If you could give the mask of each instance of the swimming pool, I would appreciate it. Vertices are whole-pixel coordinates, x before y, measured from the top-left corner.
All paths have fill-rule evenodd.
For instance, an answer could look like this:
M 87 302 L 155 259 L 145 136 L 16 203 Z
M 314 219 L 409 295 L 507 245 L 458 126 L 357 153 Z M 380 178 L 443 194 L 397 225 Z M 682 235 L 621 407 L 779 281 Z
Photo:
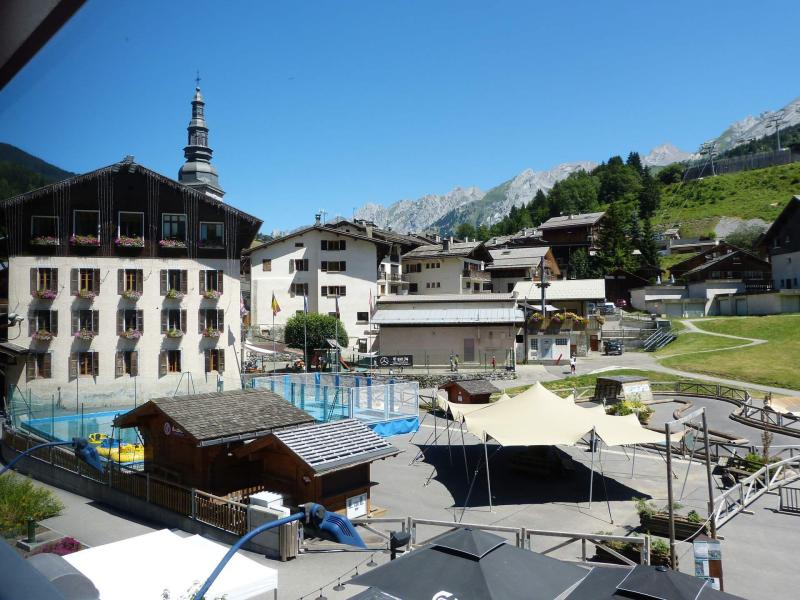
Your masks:
M 22 421 L 22 427 L 46 438 L 56 440 L 69 441 L 74 437 L 87 437 L 92 433 L 101 433 L 111 436 L 113 419 L 118 415 L 128 412 L 128 410 L 111 411 L 31 419 Z M 114 429 L 114 437 L 126 443 L 136 443 L 140 442 L 136 428 Z

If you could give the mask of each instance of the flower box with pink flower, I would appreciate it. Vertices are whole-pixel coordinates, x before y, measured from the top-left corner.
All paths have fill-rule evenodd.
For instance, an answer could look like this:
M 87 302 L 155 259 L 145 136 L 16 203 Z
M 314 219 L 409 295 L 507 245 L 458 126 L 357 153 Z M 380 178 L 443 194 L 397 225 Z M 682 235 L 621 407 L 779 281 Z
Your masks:
M 89 300 L 93 300 L 96 296 L 93 290 L 81 289 L 74 295 L 77 297 L 83 299 Z
M 115 245 L 122 248 L 144 248 L 144 238 L 141 236 L 127 236 L 121 235 L 115 239 Z
M 95 336 L 95 334 L 92 330 L 82 329 L 74 334 L 75 339 L 86 341 L 91 341 Z
M 122 332 L 121 331 L 120 337 L 125 338 L 131 340 L 138 340 L 142 335 L 141 330 L 129 328 Z
M 182 330 L 173 328 L 166 331 L 165 336 L 171 338 L 179 338 L 183 337 L 184 333 Z
M 172 288 L 167 291 L 165 298 L 169 299 L 178 300 L 183 299 L 184 295 L 182 291 Z
M 47 342 L 52 340 L 54 336 L 53 333 L 45 329 L 40 329 L 32 334 L 32 339 L 38 341 Z
M 54 236 L 48 236 L 34 236 L 31 240 L 31 244 L 35 245 L 44 246 L 55 246 L 59 245 L 59 238 Z
M 220 298 L 221 294 L 218 290 L 208 289 L 202 294 L 205 299 L 216 300 Z
M 220 336 L 220 330 L 219 330 L 215 328 L 205 328 L 202 332 L 203 337 L 214 338 L 219 338 Z
M 187 246 L 186 241 L 182 240 L 170 239 L 163 239 L 158 242 L 161 248 L 173 249 L 173 248 L 177 249 L 186 248 Z
M 141 293 L 135 290 L 123 290 L 122 297 L 133 302 L 138 301 L 141 297 Z
M 55 290 L 45 289 L 37 290 L 32 293 L 32 297 L 43 300 L 53 300 L 57 297 L 57 293 Z
M 100 240 L 99 236 L 85 235 L 72 235 L 69 239 L 70 244 L 74 246 L 89 247 L 100 247 Z

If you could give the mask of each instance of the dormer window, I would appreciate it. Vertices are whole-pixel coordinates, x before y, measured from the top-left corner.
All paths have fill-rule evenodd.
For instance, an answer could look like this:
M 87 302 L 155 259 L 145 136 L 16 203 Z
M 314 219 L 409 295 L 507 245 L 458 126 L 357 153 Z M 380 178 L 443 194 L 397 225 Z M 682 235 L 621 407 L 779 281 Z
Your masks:
M 162 215 L 162 238 L 161 243 L 162 247 L 167 246 L 185 246 L 186 242 L 186 235 L 187 231 L 186 226 L 187 219 L 186 214 L 176 214 L 166 213 Z
M 144 247 L 144 213 L 138 212 L 130 212 L 120 211 L 118 221 L 118 229 L 116 241 L 116 246 L 131 247 Z
M 224 224 L 221 222 L 200 222 L 200 235 L 199 244 L 201 247 L 214 248 L 224 248 Z
M 71 245 L 84 246 L 99 246 L 100 242 L 100 232 L 99 211 L 91 210 L 75 210 L 73 218 L 73 234 L 70 239 Z
M 40 216 L 36 215 L 31 217 L 31 242 L 36 245 L 56 245 L 59 243 L 58 224 L 58 217 L 54 216 Z

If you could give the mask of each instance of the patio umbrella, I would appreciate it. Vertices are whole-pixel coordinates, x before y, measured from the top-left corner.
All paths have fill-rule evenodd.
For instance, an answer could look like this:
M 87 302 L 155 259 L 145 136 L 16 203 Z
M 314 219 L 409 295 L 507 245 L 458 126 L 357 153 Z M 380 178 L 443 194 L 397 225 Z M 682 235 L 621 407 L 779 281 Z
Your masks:
M 362 585 L 404 600 L 430 600 L 434 598 L 449 598 L 463 600 L 553 600 L 586 576 L 587 572 L 584 568 L 510 545 L 502 538 L 493 534 L 467 528 L 461 528 L 440 535 L 422 547 L 351 580 L 352 584 Z
M 713 589 L 708 581 L 662 567 L 639 565 L 633 568 L 595 567 L 587 577 L 567 596 L 565 600 L 739 600 L 743 598 Z

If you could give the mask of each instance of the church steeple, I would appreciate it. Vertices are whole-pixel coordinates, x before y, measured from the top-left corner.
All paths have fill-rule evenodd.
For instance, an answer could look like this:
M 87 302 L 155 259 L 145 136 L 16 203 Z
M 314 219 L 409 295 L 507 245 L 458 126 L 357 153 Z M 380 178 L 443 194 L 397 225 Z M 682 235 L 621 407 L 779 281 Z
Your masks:
M 221 200 L 225 193 L 219 185 L 217 172 L 211 164 L 212 150 L 208 145 L 208 128 L 204 117 L 205 103 L 199 88 L 199 75 L 192 103 L 192 115 L 188 128 L 188 143 L 184 150 L 186 161 L 179 171 L 178 180 L 185 185 L 196 188 L 213 197 Z

